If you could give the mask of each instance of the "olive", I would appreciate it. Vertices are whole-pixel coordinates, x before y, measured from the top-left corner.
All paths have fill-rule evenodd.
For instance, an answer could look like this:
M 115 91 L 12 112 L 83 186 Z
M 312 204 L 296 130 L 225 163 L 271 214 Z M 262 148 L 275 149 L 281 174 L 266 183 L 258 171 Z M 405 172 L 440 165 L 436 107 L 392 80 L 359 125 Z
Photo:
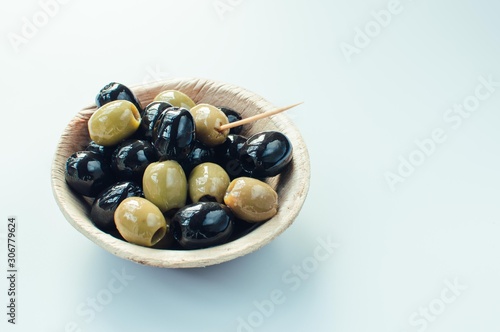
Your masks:
M 239 159 L 239 152 L 242 147 L 247 140 L 246 136 L 231 134 L 229 134 L 225 142 L 222 144 L 214 148 L 217 163 L 221 165 L 226 171 L 230 177 L 232 179 L 243 176 L 251 177 L 251 173 L 244 170 Z
M 143 187 L 145 198 L 154 203 L 164 213 L 174 209 L 183 207 L 186 203 L 188 189 L 186 176 L 182 168 L 178 162 L 173 160 L 164 161 L 151 163 L 146 169 L 143 176 Z
M 192 149 L 188 156 L 183 160 L 180 163 L 184 170 L 186 174 L 189 174 L 193 168 L 202 163 L 207 162 L 215 162 L 215 153 L 214 149 L 206 146 L 202 143 L 196 140 Z
M 232 210 L 236 217 L 248 222 L 260 222 L 265 221 L 271 218 L 277 213 L 278 205 L 278 196 L 275 190 L 265 182 L 257 179 L 246 177 L 240 177 L 231 182 L 224 197 L 224 203 Z
M 138 137 L 151 141 L 153 136 L 153 131 L 154 125 L 159 116 L 164 109 L 168 108 L 173 106 L 166 102 L 157 102 L 153 102 L 147 105 L 144 110 L 142 116 L 140 125 L 137 131 Z
M 118 182 L 104 189 L 95 199 L 91 207 L 90 217 L 93 223 L 100 229 L 104 231 L 110 231 L 116 229 L 114 221 L 114 213 L 119 204 L 126 198 L 131 197 L 145 197 L 141 187 L 137 183 L 126 181 L 122 182 Z
M 143 174 L 146 168 L 150 163 L 158 161 L 158 155 L 156 150 L 148 140 L 128 139 L 119 144 L 114 151 L 111 158 L 111 165 L 114 172 L 118 179 L 123 180 L 131 180 L 141 182 Z
M 153 144 L 156 148 L 161 159 L 171 159 L 180 160 L 187 157 L 195 143 L 195 124 L 191 114 L 186 108 L 172 107 L 163 110 L 156 121 L 153 130 Z
M 88 121 L 88 129 L 90 138 L 100 145 L 107 146 L 112 146 L 117 144 L 124 139 L 128 138 L 136 132 L 139 126 L 141 117 L 136 106 L 130 102 L 125 100 L 116 100 L 103 105 L 94 112 Z
M 154 101 L 161 101 L 166 102 L 176 107 L 180 107 L 190 109 L 195 106 L 194 101 L 188 96 L 182 92 L 177 90 L 166 90 L 161 92 L 155 96 Z
M 110 160 L 111 157 L 115 147 L 113 146 L 103 146 L 98 144 L 94 141 L 91 141 L 85 149 L 86 151 L 90 151 L 95 152 L 102 155 L 106 158 Z
M 116 227 L 123 238 L 127 241 L 134 244 L 150 247 L 158 243 L 165 235 L 169 229 L 165 218 L 159 209 L 152 203 L 146 199 L 141 197 L 130 197 L 125 199 L 120 203 L 115 211 L 114 216 Z
M 229 123 L 232 123 L 238 121 L 242 119 L 242 117 L 240 113 L 231 108 L 225 107 L 220 107 L 220 110 L 227 116 Z M 240 134 L 243 128 L 243 125 L 239 125 L 241 126 L 234 127 L 230 129 L 230 134 Z
M 89 197 L 94 197 L 100 193 L 105 188 L 112 183 L 115 182 L 112 170 L 107 159 L 100 154 L 90 151 L 79 151 L 72 154 L 66 161 L 65 176 L 66 181 L 70 187 L 80 194 Z
M 252 135 L 241 148 L 239 157 L 242 167 L 254 177 L 272 177 L 277 175 L 282 172 L 291 161 L 293 156 L 293 148 L 291 143 L 287 136 L 280 132 L 276 131 L 265 131 Z
M 171 219 L 164 215 L 167 225 L 167 231 L 164 237 L 158 242 L 153 246 L 153 248 L 158 249 L 173 249 L 176 244 L 176 242 L 173 236 L 173 235 Z
M 224 143 L 229 133 L 229 129 L 222 131 L 216 130 L 221 126 L 229 123 L 228 119 L 222 111 L 216 107 L 208 104 L 198 104 L 190 110 L 194 118 L 196 129 L 196 135 L 197 139 L 209 147 L 213 147 Z
M 217 164 L 208 162 L 207 163 L 203 163 L 195 167 L 189 175 L 188 183 L 189 189 L 188 189 L 190 197 L 193 203 L 196 203 L 200 201 L 215 201 L 219 203 L 223 202 L 224 197 L 226 190 L 229 185 L 230 181 L 229 177 L 225 170 Z
M 214 202 L 200 202 L 185 206 L 178 211 L 172 219 L 172 225 L 174 237 L 181 246 L 186 249 L 199 249 L 213 246 L 225 243 L 232 234 L 234 226 L 233 215 L 229 208 L 222 204 Z
M 126 100 L 134 104 L 140 113 L 142 111 L 142 107 L 140 102 L 131 90 L 126 86 L 120 83 L 115 82 L 111 82 L 102 88 L 97 95 L 95 99 L 97 107 L 100 107 L 112 101 L 119 100 Z

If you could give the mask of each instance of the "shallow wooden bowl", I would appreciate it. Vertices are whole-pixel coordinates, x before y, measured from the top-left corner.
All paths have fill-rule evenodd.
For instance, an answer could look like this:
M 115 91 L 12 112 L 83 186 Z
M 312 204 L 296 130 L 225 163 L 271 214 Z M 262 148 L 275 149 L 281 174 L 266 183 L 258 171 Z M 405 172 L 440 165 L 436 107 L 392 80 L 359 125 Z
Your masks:
M 299 132 L 287 116 L 283 113 L 245 125 L 243 135 L 248 135 L 265 130 L 277 130 L 287 134 L 293 145 L 293 161 L 287 171 L 267 182 L 276 189 L 279 196 L 279 211 L 275 216 L 247 234 L 231 242 L 211 248 L 195 250 L 167 250 L 147 248 L 128 243 L 96 228 L 89 218 L 90 208 L 89 201 L 74 193 L 65 182 L 65 164 L 68 157 L 75 152 L 84 149 L 90 141 L 87 128 L 87 121 L 96 109 L 95 104 L 91 104 L 78 112 L 72 121 L 67 125 L 58 143 L 52 166 L 52 189 L 60 209 L 70 224 L 88 238 L 101 247 L 115 255 L 142 264 L 166 268 L 180 268 L 203 267 L 228 261 L 255 251 L 272 241 L 294 222 L 305 200 L 309 188 L 310 168 L 308 152 L 305 144 Z M 175 79 L 130 87 L 144 107 L 150 103 L 159 92 L 169 89 L 180 90 L 192 98 L 195 103 L 207 103 L 212 105 L 229 107 L 239 111 L 244 118 L 255 114 L 272 110 L 276 107 L 258 95 L 239 87 L 224 83 L 205 79 L 189 78 L 185 79 Z

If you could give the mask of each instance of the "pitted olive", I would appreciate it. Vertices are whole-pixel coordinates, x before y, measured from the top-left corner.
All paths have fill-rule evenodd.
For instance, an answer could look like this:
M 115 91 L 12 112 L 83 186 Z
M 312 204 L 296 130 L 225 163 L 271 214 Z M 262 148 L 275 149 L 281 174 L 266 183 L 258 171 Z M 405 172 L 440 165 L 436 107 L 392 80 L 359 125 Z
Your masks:
M 196 136 L 198 140 L 209 147 L 213 147 L 224 143 L 229 133 L 229 129 L 221 131 L 217 130 L 221 126 L 229 123 L 228 119 L 222 111 L 216 107 L 208 104 L 198 104 L 190 110 L 193 116 L 196 128 Z
M 219 203 L 223 202 L 227 187 L 229 186 L 230 180 L 228 175 L 222 167 L 214 163 L 206 162 L 208 163 L 203 163 L 195 167 L 190 174 L 188 179 L 189 193 L 191 199 L 194 204 L 200 201 L 215 201 Z
M 88 121 L 88 129 L 90 137 L 96 143 L 103 146 L 112 146 L 117 144 L 121 141 L 133 135 L 137 130 L 139 126 L 141 117 L 139 112 L 136 106 L 130 102 L 125 100 L 116 100 L 103 105 L 94 112 Z
M 277 213 L 278 207 L 278 196 L 275 190 L 266 183 L 257 179 L 246 177 L 241 177 L 233 180 L 230 184 L 224 198 L 224 202 L 233 212 L 240 219 L 250 222 L 261 222 L 270 219 Z
M 129 197 L 122 201 L 118 206 L 114 214 L 114 218 L 117 229 L 122 237 L 127 241 L 138 245 L 150 247 L 158 243 L 165 235 L 168 230 L 166 220 L 158 207 L 146 199 L 139 197 Z
M 176 107 L 180 107 L 190 109 L 196 105 L 193 100 L 183 92 L 176 90 L 166 90 L 159 93 L 154 99 L 154 101 L 159 101 L 166 102 Z
M 152 202 L 164 213 L 174 209 L 181 208 L 186 204 L 187 194 L 188 193 L 187 180 L 184 172 L 179 163 L 173 160 L 169 160 L 165 161 L 151 163 L 146 169 L 143 176 L 143 190 L 146 198 Z

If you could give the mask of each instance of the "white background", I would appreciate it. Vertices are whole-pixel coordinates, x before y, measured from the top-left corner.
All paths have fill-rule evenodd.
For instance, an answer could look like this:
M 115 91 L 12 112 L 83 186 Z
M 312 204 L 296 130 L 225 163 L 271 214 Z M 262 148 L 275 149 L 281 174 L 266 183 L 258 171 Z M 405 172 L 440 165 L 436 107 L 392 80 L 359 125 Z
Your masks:
M 500 148 L 500 91 L 499 4 L 491 0 L 406 0 L 266 1 L 262 0 L 132 1 L 71 0 L 45 9 L 53 15 L 49 17 L 38 0 L 3 2 L 0 19 L 2 117 L 0 259 L 1 271 L 6 271 L 7 216 L 18 217 L 18 314 L 16 326 L 7 323 L 7 277 L 0 277 L 0 330 L 7 331 L 137 331 L 144 328 L 157 331 L 365 331 L 402 332 L 425 331 L 500 331 L 500 222 Z M 50 169 L 56 144 L 67 123 L 83 107 L 92 102 L 99 89 L 112 80 L 130 85 L 175 77 L 203 77 L 238 85 L 263 96 L 276 106 L 302 101 L 306 103 L 288 113 L 303 135 L 310 151 L 312 174 L 308 198 L 296 222 L 271 244 L 252 254 L 218 266 L 186 270 L 157 269 L 122 260 L 99 248 L 69 225 L 60 212 L 51 192 Z M 316 261 L 320 241 L 331 241 L 338 245 L 332 252 L 322 251 L 324 261 Z M 474 109 L 458 119 L 452 107 L 465 103 Z M 439 134 L 440 142 L 429 143 L 435 129 Z M 273 294 L 280 294 L 279 303 L 269 306 Z M 25 27 L 35 20 L 39 26 L 35 31 Z M 129 279 L 116 284 L 116 273 Z M 418 166 L 402 166 L 411 158 Z M 369 29 L 368 38 L 358 31 Z M 487 88 L 481 80 L 493 81 Z M 386 180 L 390 171 L 394 184 Z

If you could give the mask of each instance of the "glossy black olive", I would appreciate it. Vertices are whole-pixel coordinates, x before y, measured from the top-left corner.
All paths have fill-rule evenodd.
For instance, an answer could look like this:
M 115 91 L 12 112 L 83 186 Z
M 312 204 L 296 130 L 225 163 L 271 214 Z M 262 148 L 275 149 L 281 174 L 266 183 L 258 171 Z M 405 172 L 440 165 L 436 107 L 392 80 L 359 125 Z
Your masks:
M 99 194 L 102 190 L 115 181 L 112 170 L 107 160 L 100 154 L 90 151 L 78 151 L 71 155 L 66 162 L 65 179 L 69 186 L 79 194 L 89 197 L 94 197 Z
M 140 102 L 131 90 L 126 86 L 120 83 L 115 82 L 111 82 L 102 88 L 97 95 L 95 101 L 98 108 L 112 101 L 119 100 L 126 100 L 132 103 L 136 106 L 138 111 L 142 114 L 142 107 Z
M 156 150 L 149 141 L 143 140 L 130 139 L 119 144 L 114 151 L 111 160 L 111 165 L 114 172 L 118 179 L 123 180 L 129 180 L 136 181 L 140 183 L 145 170 L 150 163 L 158 161 L 158 155 Z
M 172 106 L 170 103 L 157 101 L 151 103 L 146 106 L 142 115 L 141 122 L 139 127 L 137 131 L 137 137 L 151 141 L 153 136 L 153 130 L 155 123 L 162 111 Z
M 113 147 L 105 146 L 100 145 L 93 141 L 91 141 L 87 147 L 84 149 L 87 151 L 91 151 L 100 154 L 110 161 L 111 156 L 115 148 L 113 145 Z
M 126 198 L 131 197 L 145 197 L 142 188 L 134 182 L 125 181 L 123 182 L 118 182 L 106 188 L 97 196 L 92 205 L 90 217 L 93 223 L 100 229 L 107 232 L 117 229 L 114 222 L 114 213 L 119 204 Z
M 229 121 L 229 123 L 234 123 L 232 122 L 238 121 L 242 119 L 242 117 L 239 112 L 238 112 L 233 109 L 226 107 L 220 107 L 220 109 L 227 117 Z M 241 125 L 230 129 L 230 134 L 240 134 L 243 128 L 243 126 Z
M 162 112 L 159 116 L 153 128 L 153 144 L 156 148 L 159 154 L 161 160 L 172 159 L 179 161 L 187 157 L 191 151 L 195 143 L 195 124 L 192 114 L 185 108 L 172 107 L 164 110 Z
M 287 136 L 280 132 L 274 131 L 265 131 L 255 134 L 250 137 L 241 148 L 239 152 L 240 154 L 239 158 L 242 166 L 246 171 L 251 173 L 253 177 L 270 177 L 275 176 L 282 172 L 292 159 L 293 146 Z
M 215 162 L 215 153 L 213 148 L 208 147 L 202 143 L 198 141 L 196 141 L 192 149 L 187 158 L 181 161 L 181 166 L 188 177 L 193 168 L 200 164 L 207 162 Z
M 247 138 L 241 135 L 229 134 L 225 142 L 215 148 L 215 152 L 216 162 L 224 168 L 232 180 L 233 179 L 238 177 L 247 176 L 251 176 L 251 174 L 245 170 L 243 168 L 239 159 L 240 151 L 243 146 L 246 142 Z
M 173 231 L 174 237 L 181 246 L 186 249 L 197 249 L 209 247 L 221 244 L 226 242 L 232 234 L 234 226 L 234 217 L 230 209 L 226 206 L 222 204 L 214 202 L 203 202 L 189 205 L 180 209 L 174 216 L 172 220 Z

